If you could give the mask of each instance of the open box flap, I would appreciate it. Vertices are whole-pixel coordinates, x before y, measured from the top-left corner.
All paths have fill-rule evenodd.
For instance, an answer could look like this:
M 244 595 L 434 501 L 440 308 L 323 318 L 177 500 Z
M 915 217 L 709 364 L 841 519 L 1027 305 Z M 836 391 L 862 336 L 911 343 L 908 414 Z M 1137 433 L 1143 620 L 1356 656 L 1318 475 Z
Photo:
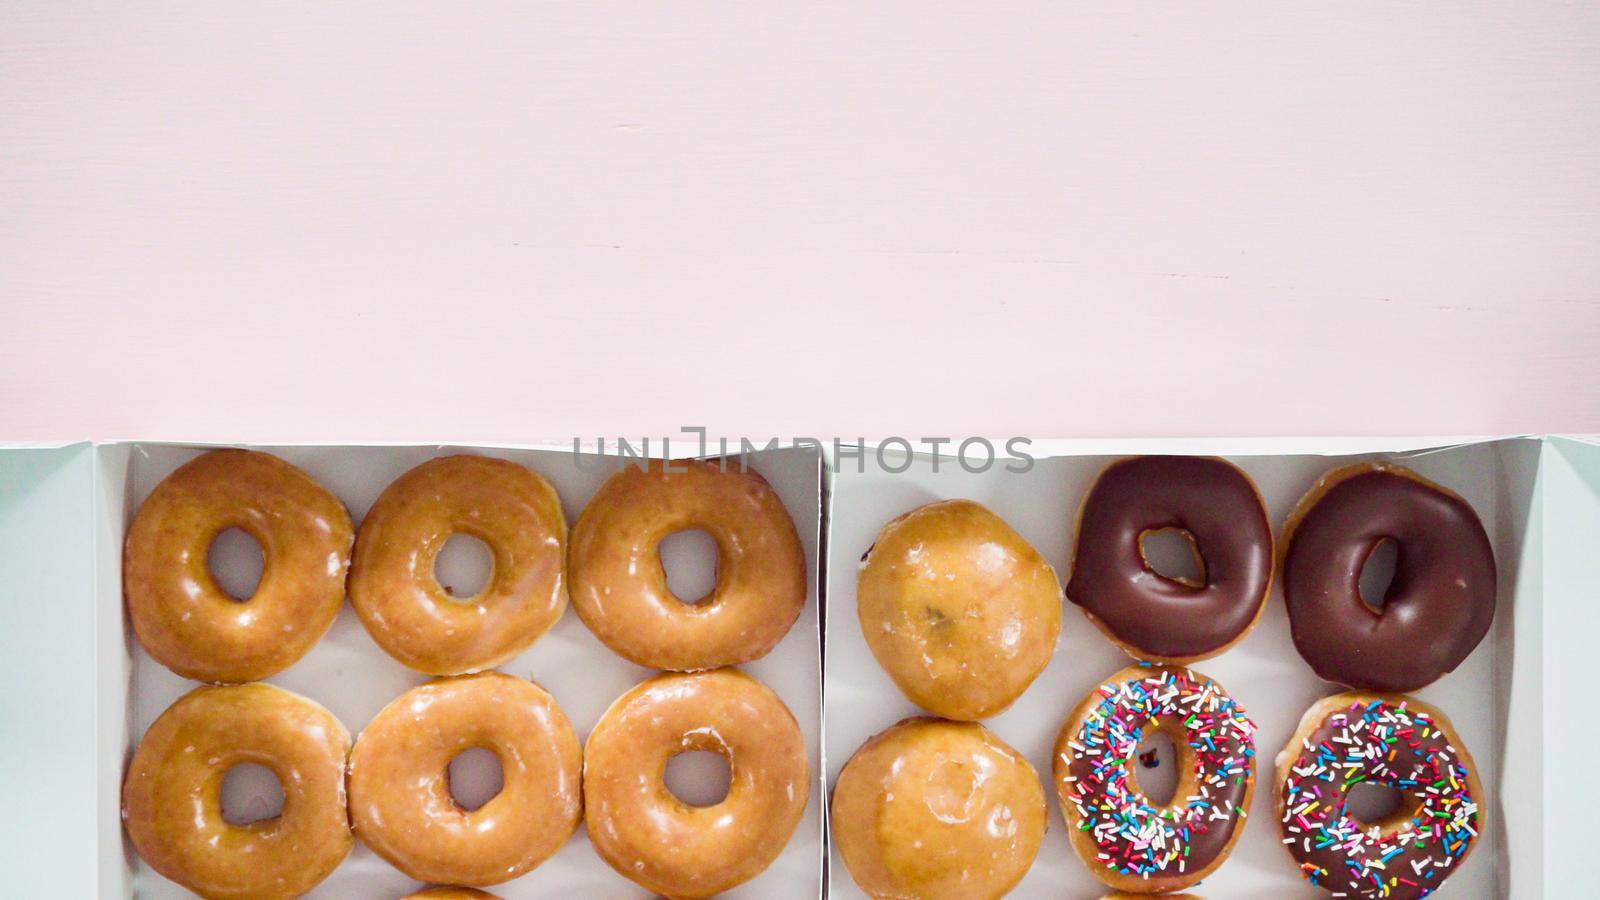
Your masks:
M 1600 643 L 1600 610 L 1596 606 L 1597 587 L 1600 583 L 1600 447 L 1590 439 L 1546 438 L 1541 456 L 1541 484 L 1544 552 L 1543 567 L 1543 634 L 1545 651 L 1542 664 L 1544 725 L 1544 832 L 1542 869 L 1547 885 L 1579 885 L 1587 882 L 1590 858 L 1587 843 L 1591 796 L 1585 762 L 1598 732 L 1588 711 L 1590 667 Z
M 95 808 L 97 774 L 95 754 L 94 506 L 92 445 L 81 443 L 53 448 L 0 449 L 0 569 L 5 597 L 0 602 L 0 745 L 0 789 L 11 809 L 0 830 L 9 893 L 16 895 L 94 896 L 95 820 L 85 812 Z

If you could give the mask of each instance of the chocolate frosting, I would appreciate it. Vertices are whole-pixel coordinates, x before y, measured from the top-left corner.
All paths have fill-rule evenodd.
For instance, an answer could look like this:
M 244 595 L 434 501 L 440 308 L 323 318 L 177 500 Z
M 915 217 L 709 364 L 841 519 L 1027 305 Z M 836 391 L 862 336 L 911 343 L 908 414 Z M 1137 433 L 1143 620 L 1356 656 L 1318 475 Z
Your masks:
M 1419 689 L 1452 670 L 1477 646 L 1492 624 L 1496 595 L 1496 573 L 1492 547 L 1480 520 L 1467 502 L 1397 466 L 1361 466 L 1331 472 L 1303 501 L 1298 521 L 1290 521 L 1284 565 L 1284 590 L 1295 646 L 1321 678 L 1357 688 L 1397 692 Z M 1375 611 L 1361 599 L 1359 577 L 1370 555 L 1385 538 L 1395 542 L 1398 552 L 1394 574 L 1382 611 Z
M 1273 565 L 1273 531 L 1257 491 L 1247 475 L 1224 459 L 1198 457 L 1144 456 L 1115 462 L 1100 475 L 1085 501 L 1078 526 L 1075 555 L 1066 591 L 1068 598 L 1101 623 L 1118 641 L 1153 659 L 1178 660 L 1198 658 L 1219 651 L 1247 631 L 1257 617 L 1270 587 Z M 1178 528 L 1190 534 L 1204 563 L 1204 585 L 1194 585 L 1160 575 L 1148 567 L 1139 545 L 1144 532 Z
M 1430 895 L 1457 868 L 1483 825 L 1466 754 L 1440 717 L 1417 708 L 1417 702 L 1403 697 L 1381 698 L 1348 694 L 1351 703 L 1329 713 L 1300 744 L 1287 749 L 1297 755 L 1281 788 L 1280 823 L 1285 845 L 1309 881 L 1338 895 L 1354 897 L 1415 898 Z M 1350 789 L 1362 781 L 1386 785 L 1402 793 L 1401 806 L 1384 823 L 1365 823 L 1353 817 L 1346 806 Z

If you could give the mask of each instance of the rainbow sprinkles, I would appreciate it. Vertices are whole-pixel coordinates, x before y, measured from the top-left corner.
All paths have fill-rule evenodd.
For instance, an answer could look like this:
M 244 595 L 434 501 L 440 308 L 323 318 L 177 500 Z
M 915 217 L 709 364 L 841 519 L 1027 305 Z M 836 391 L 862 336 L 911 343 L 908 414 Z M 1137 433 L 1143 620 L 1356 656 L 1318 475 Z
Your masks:
M 1288 767 L 1280 802 L 1283 841 L 1309 881 L 1339 897 L 1418 898 L 1432 894 L 1467 854 L 1483 826 L 1468 758 L 1442 716 L 1419 709 L 1415 700 L 1351 696 L 1322 718 L 1298 744 L 1298 755 Z M 1346 809 L 1349 790 L 1365 780 L 1398 789 L 1405 798 L 1397 812 L 1378 823 L 1361 822 Z
M 1145 665 L 1119 674 L 1097 688 L 1063 730 L 1056 747 L 1055 770 L 1058 790 L 1080 853 L 1103 867 L 1111 878 L 1162 879 L 1166 890 L 1194 883 L 1225 858 L 1246 812 L 1254 776 L 1256 728 L 1241 706 L 1210 679 L 1184 668 Z M 1151 727 L 1167 731 L 1178 751 L 1178 785 L 1170 803 L 1156 806 L 1138 788 L 1132 760 Z M 1083 853 L 1082 835 L 1092 838 L 1094 860 Z

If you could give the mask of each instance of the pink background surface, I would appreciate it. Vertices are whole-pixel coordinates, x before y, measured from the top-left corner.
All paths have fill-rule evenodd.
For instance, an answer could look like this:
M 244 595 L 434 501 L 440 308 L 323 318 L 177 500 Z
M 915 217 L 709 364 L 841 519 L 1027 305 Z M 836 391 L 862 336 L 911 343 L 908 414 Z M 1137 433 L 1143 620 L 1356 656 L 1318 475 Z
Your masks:
M 1374 434 L 1600 431 L 1600 10 L 1585 4 L 1433 8 L 1015 4 L 999 5 L 554 4 L 128 5 L 10 2 L 0 15 L 0 439 L 112 438 L 533 440 L 674 432 L 684 423 L 749 436 Z

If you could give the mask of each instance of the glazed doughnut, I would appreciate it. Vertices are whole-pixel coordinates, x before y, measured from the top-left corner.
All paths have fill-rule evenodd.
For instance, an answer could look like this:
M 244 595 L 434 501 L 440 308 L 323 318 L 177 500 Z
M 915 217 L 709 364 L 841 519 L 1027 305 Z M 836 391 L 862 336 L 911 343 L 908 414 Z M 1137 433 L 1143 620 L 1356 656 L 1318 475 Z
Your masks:
M 845 764 L 832 791 L 831 836 L 857 886 L 874 898 L 998 898 L 1017 885 L 1032 865 L 1046 828 L 1047 804 L 1039 776 L 1026 759 L 980 724 L 912 717 L 869 739 Z
M 363 520 L 356 542 L 349 587 L 352 603 L 369 633 L 387 653 L 411 668 L 433 675 L 463 674 L 494 668 L 527 648 L 559 619 L 568 602 L 563 576 L 566 526 L 557 493 L 539 474 L 510 461 L 488 457 L 449 456 L 422 463 L 388 485 Z M 470 534 L 486 543 L 493 553 L 492 573 L 484 589 L 473 598 L 455 598 L 434 578 L 434 558 L 454 533 Z
M 445 886 L 430 888 L 407 895 L 401 900 L 500 900 L 494 895 L 474 888 Z
M 1115 889 L 1143 895 L 1184 889 L 1207 877 L 1224 862 L 1242 833 L 1255 782 L 1255 726 L 1244 711 L 1213 679 L 1187 669 L 1159 666 L 1133 666 L 1120 671 L 1090 692 L 1068 717 L 1055 744 L 1054 776 L 1074 849 L 1098 878 Z M 1133 761 L 1140 743 L 1152 727 L 1168 734 L 1176 751 L 1177 782 L 1170 803 L 1158 807 L 1140 789 Z
M 1299 503 L 1285 527 L 1284 591 L 1295 647 L 1321 678 L 1350 687 L 1383 691 L 1407 691 L 1421 688 L 1456 668 L 1482 640 L 1493 622 L 1496 598 L 1496 567 L 1489 539 L 1475 512 L 1462 498 L 1402 467 L 1382 463 L 1348 466 L 1326 474 Z M 1381 611 L 1364 603 L 1359 586 L 1361 571 L 1374 550 L 1387 538 L 1399 547 L 1393 578 Z
M 509 880 L 538 866 L 556 852 L 576 830 L 581 813 L 581 753 L 576 735 L 552 696 L 530 682 L 495 672 L 438 680 L 416 687 L 385 706 L 358 737 L 349 761 L 350 819 L 361 841 L 408 876 L 421 881 L 468 885 L 491 885 Z M 503 776 L 502 790 L 474 811 L 463 810 L 450 793 L 448 765 L 460 753 L 481 746 L 498 756 Z
M 1272 529 L 1264 503 L 1250 477 L 1229 461 L 1212 457 L 1142 456 L 1113 462 L 1097 477 L 1079 511 L 1073 560 L 1066 589 L 1067 596 L 1110 639 L 1135 658 L 1158 662 L 1184 664 L 1218 655 L 1243 638 L 1258 620 L 1271 586 L 1274 561 Z M 1203 581 L 1172 578 L 1157 573 L 1143 554 L 1142 539 L 1147 532 L 1180 529 L 1203 564 Z
M 1115 892 L 1104 896 L 1101 900 L 1143 900 L 1151 895 L 1122 892 Z M 1160 900 L 1202 900 L 1198 895 L 1186 893 L 1167 893 L 1160 895 Z
M 142 503 L 129 526 L 123 554 L 123 590 L 135 635 L 154 659 L 181 676 L 200 681 L 222 683 L 260 680 L 279 672 L 303 656 L 329 629 L 343 600 L 353 530 L 348 513 L 339 500 L 296 467 L 267 453 L 227 448 L 210 452 L 185 463 L 161 482 Z M 208 567 L 207 551 L 219 533 L 232 527 L 247 532 L 261 547 L 264 565 L 257 589 L 247 601 L 239 602 L 218 586 Z
M 791 712 L 772 690 L 734 668 L 689 674 L 662 674 L 639 684 L 612 704 L 591 733 L 585 751 L 583 783 L 588 836 L 596 851 L 614 870 L 650 891 L 676 898 L 699 898 L 725 891 L 760 874 L 781 853 L 801 819 L 808 797 L 809 779 L 804 738 Z M 709 751 L 723 756 L 730 768 L 729 792 L 721 802 L 704 808 L 687 805 L 670 792 L 663 780 L 669 758 L 690 751 Z
M 1339 897 L 1419 898 L 1433 893 L 1463 862 L 1484 827 L 1483 791 L 1467 749 L 1442 713 L 1421 701 L 1400 695 L 1350 692 L 1324 699 L 1309 709 L 1277 761 L 1278 791 L 1277 806 L 1283 843 L 1307 880 Z M 1364 781 L 1388 785 L 1407 798 L 1392 814 L 1377 822 L 1362 822 L 1346 811 L 1347 795 L 1353 784 Z
M 651 460 L 647 465 L 625 466 L 606 481 L 584 509 L 573 531 L 570 559 L 574 608 L 593 633 L 616 653 L 637 664 L 658 669 L 689 671 L 739 664 L 764 656 L 781 640 L 799 616 L 806 599 L 805 557 L 792 520 L 777 494 L 760 475 L 735 461 Z M 711 594 L 698 603 L 685 603 L 670 592 L 657 547 L 670 533 L 703 528 L 717 545 L 717 583 Z
M 950 500 L 922 506 L 886 523 L 862 559 L 857 582 L 857 613 L 864 638 L 878 662 L 909 700 L 941 717 L 974 721 L 999 713 L 1016 700 L 1051 659 L 1060 632 L 1061 589 L 1053 569 L 1033 547 L 990 510 L 970 500 Z
M 353 844 L 346 813 L 344 769 L 350 746 L 348 731 L 331 713 L 312 701 L 269 684 L 195 688 L 168 708 L 146 731 L 129 763 L 123 789 L 122 817 L 130 840 L 142 860 L 161 875 L 207 898 L 255 898 L 299 896 L 323 880 L 347 855 Z M 260 764 L 275 773 L 285 796 L 280 816 L 238 826 L 223 819 L 221 785 L 225 772 L 241 763 Z

